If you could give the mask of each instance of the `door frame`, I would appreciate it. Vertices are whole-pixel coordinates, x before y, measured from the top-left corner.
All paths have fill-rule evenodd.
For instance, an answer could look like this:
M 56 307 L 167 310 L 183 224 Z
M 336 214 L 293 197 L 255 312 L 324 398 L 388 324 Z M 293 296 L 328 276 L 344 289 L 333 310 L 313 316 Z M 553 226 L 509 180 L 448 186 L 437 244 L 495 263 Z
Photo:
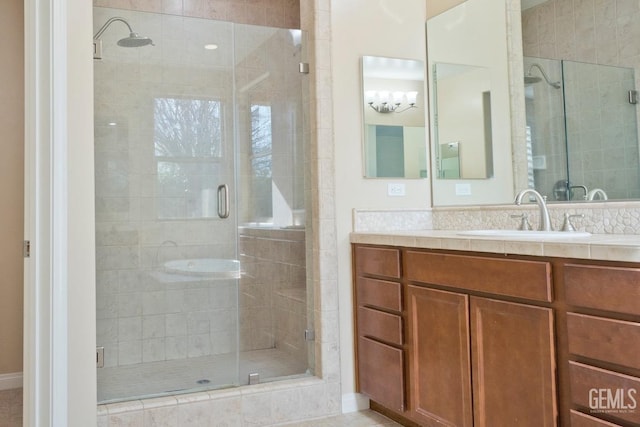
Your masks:
M 93 206 L 93 99 L 91 47 L 92 24 L 91 3 L 84 0 L 24 0 L 25 59 L 25 240 L 31 241 L 31 253 L 24 263 L 24 343 L 23 426 L 89 426 L 96 424 L 95 371 L 95 258 Z

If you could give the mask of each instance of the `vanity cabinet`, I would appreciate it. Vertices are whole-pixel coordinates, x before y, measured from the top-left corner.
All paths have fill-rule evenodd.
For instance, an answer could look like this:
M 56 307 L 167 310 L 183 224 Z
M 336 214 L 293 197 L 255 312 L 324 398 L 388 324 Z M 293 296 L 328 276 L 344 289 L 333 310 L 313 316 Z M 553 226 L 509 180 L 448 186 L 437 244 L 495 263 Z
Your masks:
M 385 407 L 403 414 L 406 408 L 406 396 L 404 334 L 402 316 L 403 304 L 401 278 L 400 250 L 387 248 L 355 247 L 355 287 L 356 325 L 357 379 L 359 391 Z
M 554 321 L 552 307 L 551 269 L 549 262 L 484 256 L 459 255 L 434 251 L 354 245 L 358 389 L 376 403 L 420 426 L 484 426 L 509 425 L 553 426 L 557 422 Z
M 575 425 L 640 425 L 640 268 L 603 264 L 586 264 L 574 262 L 563 263 L 562 274 L 567 306 L 566 324 L 567 332 L 570 397 L 572 410 L 571 419 L 576 421 Z M 592 424 L 581 422 L 589 418 Z
M 552 308 L 534 305 L 548 303 L 551 299 L 550 267 L 548 262 L 456 255 L 407 250 L 405 254 L 405 273 L 407 280 L 408 359 L 410 364 L 410 416 L 422 425 L 488 426 L 505 425 L 555 426 L 556 421 L 555 344 Z M 532 301 L 517 301 L 525 296 Z

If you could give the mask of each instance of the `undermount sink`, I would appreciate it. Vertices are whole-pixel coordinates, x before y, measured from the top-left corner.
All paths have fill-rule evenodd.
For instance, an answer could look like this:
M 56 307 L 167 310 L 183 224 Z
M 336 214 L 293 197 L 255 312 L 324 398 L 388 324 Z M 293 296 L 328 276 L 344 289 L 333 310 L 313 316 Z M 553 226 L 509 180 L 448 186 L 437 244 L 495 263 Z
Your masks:
M 530 230 L 505 230 L 491 229 L 489 230 L 471 230 L 458 232 L 457 234 L 465 236 L 494 237 L 516 238 L 539 239 L 555 239 L 578 238 L 583 238 L 591 236 L 591 233 L 585 232 L 546 231 Z
M 240 278 L 241 274 L 240 264 L 240 260 L 230 259 L 201 258 L 197 259 L 173 260 L 164 263 L 164 268 L 166 272 L 170 273 L 194 276 L 225 279 L 232 278 Z

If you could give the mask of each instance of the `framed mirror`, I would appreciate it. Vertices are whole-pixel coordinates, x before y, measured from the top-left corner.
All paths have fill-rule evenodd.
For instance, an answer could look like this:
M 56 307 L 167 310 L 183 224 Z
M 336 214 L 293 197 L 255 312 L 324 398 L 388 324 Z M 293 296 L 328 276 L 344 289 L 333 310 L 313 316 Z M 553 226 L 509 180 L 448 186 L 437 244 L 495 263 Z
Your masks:
M 423 61 L 370 56 L 363 56 L 362 61 L 362 101 L 364 129 L 363 151 L 364 155 L 364 176 L 368 178 L 427 178 L 427 156 L 425 122 L 424 87 L 424 65 Z

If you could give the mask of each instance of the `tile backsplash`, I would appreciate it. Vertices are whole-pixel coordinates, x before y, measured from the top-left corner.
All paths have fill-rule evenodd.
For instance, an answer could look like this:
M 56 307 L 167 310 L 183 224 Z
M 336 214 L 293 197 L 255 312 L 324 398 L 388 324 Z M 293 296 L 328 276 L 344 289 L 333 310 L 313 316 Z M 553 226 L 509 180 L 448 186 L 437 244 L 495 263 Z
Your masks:
M 361 232 L 415 230 L 518 229 L 519 219 L 510 216 L 526 213 L 534 229 L 538 220 L 538 209 L 535 204 L 521 206 L 505 205 L 458 207 L 442 207 L 420 210 L 379 210 L 353 209 L 353 231 Z M 572 222 L 577 230 L 590 232 L 596 234 L 640 234 L 640 202 L 604 202 L 602 203 L 592 203 L 550 204 L 549 208 L 553 229 L 561 229 L 565 213 L 576 215 L 584 214 L 584 218 L 573 218 Z

